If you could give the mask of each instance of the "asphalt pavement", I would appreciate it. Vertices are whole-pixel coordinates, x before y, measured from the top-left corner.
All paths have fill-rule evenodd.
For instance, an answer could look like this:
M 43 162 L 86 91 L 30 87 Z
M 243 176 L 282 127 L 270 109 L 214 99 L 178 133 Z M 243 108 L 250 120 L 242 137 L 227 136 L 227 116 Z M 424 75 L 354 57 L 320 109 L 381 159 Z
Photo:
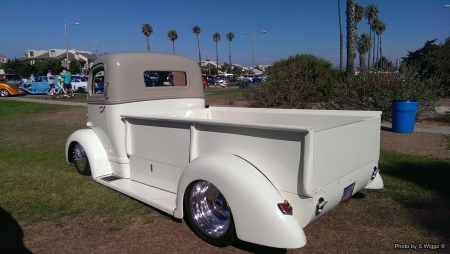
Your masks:
M 87 105 L 86 103 L 74 102 L 70 102 L 70 99 L 43 100 L 39 99 L 34 99 L 19 97 L 0 97 L 0 99 L 16 101 L 20 101 L 40 103 L 55 104 L 73 106 L 82 106 L 86 107 Z M 450 126 L 435 126 L 429 125 L 415 124 L 414 131 L 415 132 L 439 133 L 446 134 L 450 134 Z M 437 108 L 437 113 L 444 113 L 450 111 L 450 107 L 446 106 Z M 392 127 L 390 123 L 382 123 L 381 129 L 391 131 Z

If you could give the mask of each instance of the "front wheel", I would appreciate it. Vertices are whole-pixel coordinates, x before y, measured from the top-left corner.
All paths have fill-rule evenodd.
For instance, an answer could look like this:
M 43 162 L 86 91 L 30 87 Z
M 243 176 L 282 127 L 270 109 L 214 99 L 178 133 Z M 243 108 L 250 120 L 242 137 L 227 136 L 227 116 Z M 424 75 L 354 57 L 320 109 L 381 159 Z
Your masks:
M 9 94 L 8 90 L 4 89 L 3 89 L 1 90 L 0 91 L 0 95 L 1 97 L 5 97 L 9 95 Z
M 189 185 L 185 194 L 184 201 L 185 217 L 194 232 L 201 238 L 209 244 L 219 247 L 224 247 L 233 243 L 235 239 L 235 230 L 231 210 L 225 198 L 218 188 L 211 183 L 206 181 L 198 181 Z
M 78 143 L 75 144 L 73 151 L 73 157 L 75 164 L 77 170 L 79 174 L 84 175 L 90 175 L 91 173 L 89 161 L 86 153 L 83 147 Z

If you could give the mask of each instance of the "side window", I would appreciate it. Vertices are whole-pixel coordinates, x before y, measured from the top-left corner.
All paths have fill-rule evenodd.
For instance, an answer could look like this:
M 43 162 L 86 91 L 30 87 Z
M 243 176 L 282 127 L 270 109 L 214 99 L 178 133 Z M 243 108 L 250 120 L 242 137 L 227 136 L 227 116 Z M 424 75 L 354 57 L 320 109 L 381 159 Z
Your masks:
M 93 77 L 92 86 L 93 86 L 91 90 L 92 90 L 94 94 L 103 94 L 104 92 L 104 69 L 102 68 L 97 68 L 94 70 Z
M 143 78 L 145 87 L 157 87 L 178 86 L 186 86 L 187 84 L 186 74 L 185 72 L 175 71 L 145 71 L 143 75 Z

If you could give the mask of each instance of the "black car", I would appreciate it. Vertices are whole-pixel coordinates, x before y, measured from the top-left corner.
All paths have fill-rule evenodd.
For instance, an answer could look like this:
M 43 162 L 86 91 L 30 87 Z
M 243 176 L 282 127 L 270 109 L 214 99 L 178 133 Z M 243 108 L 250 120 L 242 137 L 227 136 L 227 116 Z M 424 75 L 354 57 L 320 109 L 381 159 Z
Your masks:
M 6 74 L 5 77 L 6 83 L 11 84 L 15 84 L 19 85 L 21 80 L 19 76 L 14 74 Z

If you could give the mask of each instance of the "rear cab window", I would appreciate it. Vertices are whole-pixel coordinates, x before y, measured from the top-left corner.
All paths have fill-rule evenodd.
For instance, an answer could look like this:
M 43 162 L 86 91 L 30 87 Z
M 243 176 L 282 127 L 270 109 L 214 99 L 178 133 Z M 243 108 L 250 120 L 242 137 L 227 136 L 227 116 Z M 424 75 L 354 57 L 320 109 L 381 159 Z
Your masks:
M 187 86 L 187 81 L 186 74 L 185 72 L 177 71 L 145 71 L 143 75 L 143 82 L 144 86 L 149 88 L 154 87 L 160 87 L 181 86 Z

